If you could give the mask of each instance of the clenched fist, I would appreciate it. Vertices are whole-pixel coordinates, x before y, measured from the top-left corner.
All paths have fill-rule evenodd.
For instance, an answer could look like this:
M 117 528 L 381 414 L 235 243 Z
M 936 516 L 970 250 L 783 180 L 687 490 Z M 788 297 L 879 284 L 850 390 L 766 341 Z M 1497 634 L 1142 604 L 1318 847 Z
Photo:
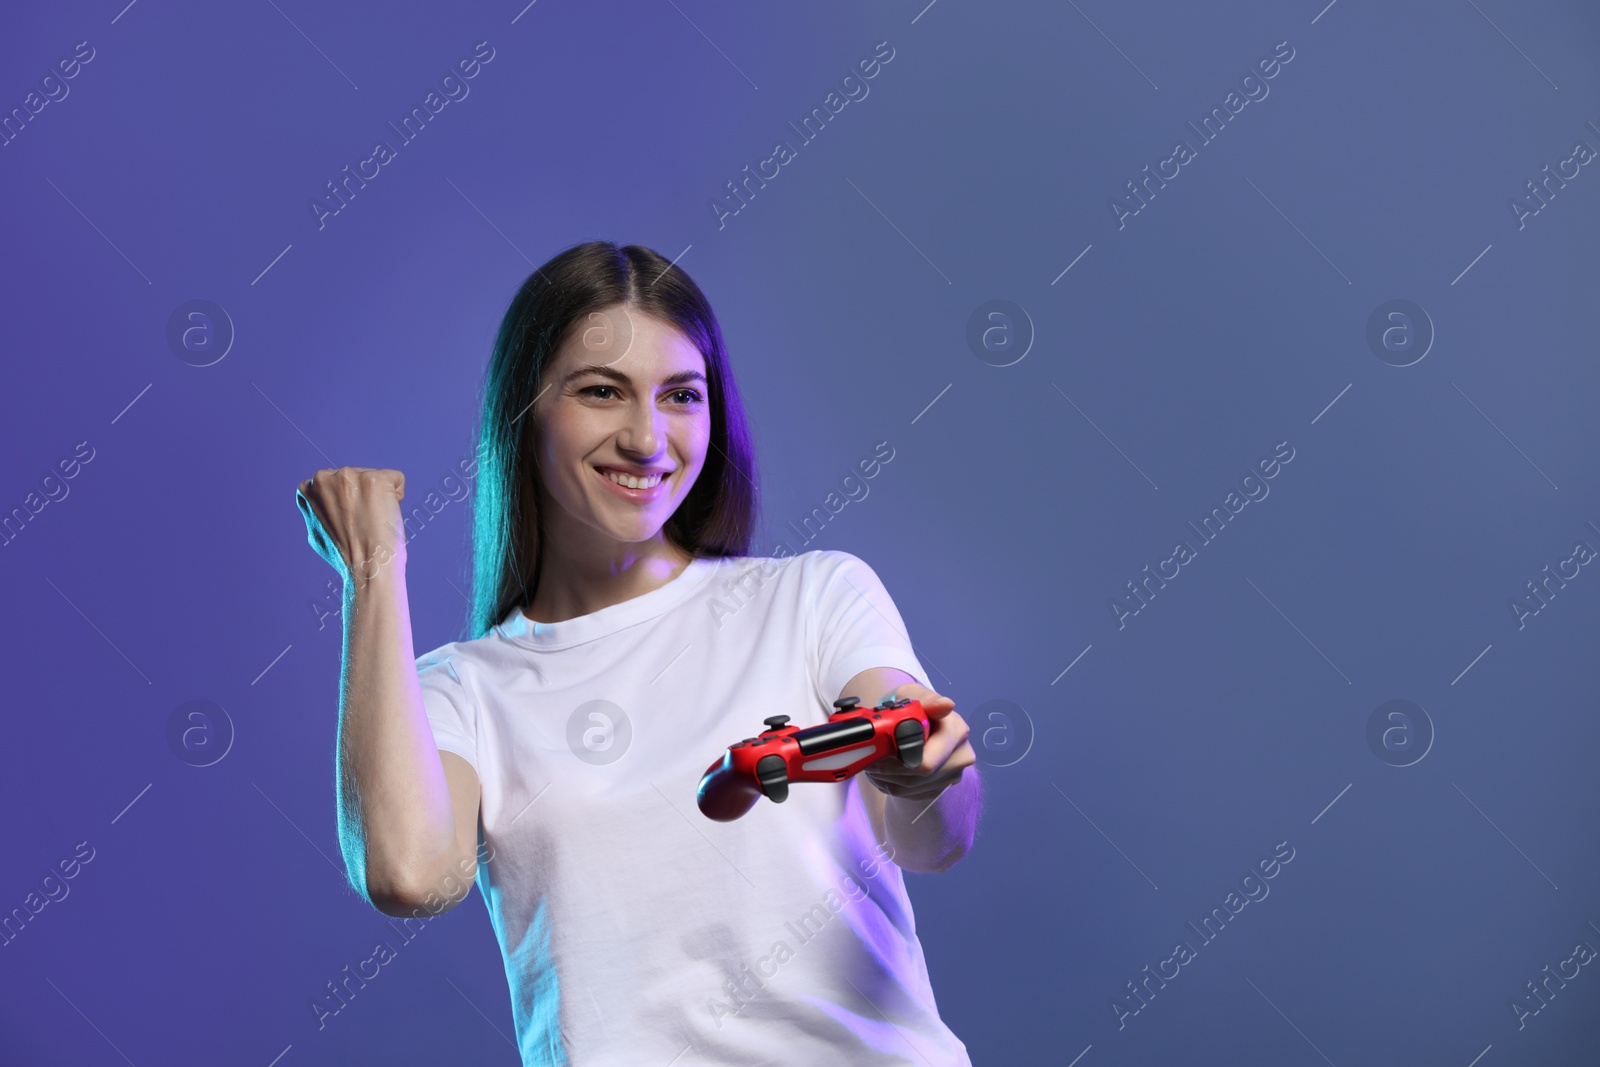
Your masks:
M 394 565 L 404 568 L 406 550 L 400 502 L 404 493 L 404 474 L 398 470 L 349 467 L 320 470 L 297 487 L 297 503 L 307 524 L 309 543 L 345 580 L 359 588 L 376 576 L 382 567 Z

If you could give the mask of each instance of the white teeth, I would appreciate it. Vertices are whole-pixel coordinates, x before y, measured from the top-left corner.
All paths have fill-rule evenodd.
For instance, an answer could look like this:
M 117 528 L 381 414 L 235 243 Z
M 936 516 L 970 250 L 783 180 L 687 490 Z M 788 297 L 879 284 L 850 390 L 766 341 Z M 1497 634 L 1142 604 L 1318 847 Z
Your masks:
M 660 482 L 662 475 L 658 473 L 642 479 L 610 470 L 601 471 L 606 477 L 620 485 L 636 489 L 646 489 L 654 487 Z

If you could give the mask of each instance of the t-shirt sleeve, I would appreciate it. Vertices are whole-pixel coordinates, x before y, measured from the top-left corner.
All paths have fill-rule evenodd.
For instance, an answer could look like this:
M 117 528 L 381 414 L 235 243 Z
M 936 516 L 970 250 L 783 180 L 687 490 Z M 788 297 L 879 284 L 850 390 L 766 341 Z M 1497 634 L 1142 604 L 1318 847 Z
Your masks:
M 446 649 L 439 649 L 419 657 L 416 661 L 424 708 L 438 749 L 458 754 L 478 772 L 476 705 L 456 669 L 453 655 Z
M 914 651 L 903 620 L 882 582 L 868 564 L 850 553 L 837 550 L 819 551 L 820 574 L 814 607 L 816 654 L 815 675 L 824 701 L 830 704 L 856 674 L 876 666 L 902 669 L 920 683 L 927 684 L 927 676 Z M 884 694 L 866 694 L 874 703 Z

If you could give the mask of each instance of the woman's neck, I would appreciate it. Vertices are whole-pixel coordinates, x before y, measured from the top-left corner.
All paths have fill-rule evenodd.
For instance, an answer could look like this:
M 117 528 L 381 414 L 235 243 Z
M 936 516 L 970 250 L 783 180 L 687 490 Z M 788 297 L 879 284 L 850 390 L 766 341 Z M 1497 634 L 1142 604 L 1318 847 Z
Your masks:
M 542 560 L 535 595 L 522 614 L 536 622 L 553 623 L 584 616 L 655 590 L 678 577 L 693 559 L 692 554 L 661 538 L 646 542 L 618 545 L 614 550 L 568 553 L 547 544 L 541 548 Z

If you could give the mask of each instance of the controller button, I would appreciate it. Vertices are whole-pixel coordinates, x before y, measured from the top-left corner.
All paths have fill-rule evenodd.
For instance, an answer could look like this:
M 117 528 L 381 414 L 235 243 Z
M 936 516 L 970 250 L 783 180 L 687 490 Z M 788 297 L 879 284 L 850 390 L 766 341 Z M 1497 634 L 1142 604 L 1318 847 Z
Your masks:
M 859 698 L 853 697 L 846 697 L 838 700 L 834 701 L 832 706 L 839 711 L 846 712 L 855 710 L 859 704 Z
M 791 719 L 786 715 L 774 715 L 763 720 L 764 724 L 774 730 L 782 728 Z

